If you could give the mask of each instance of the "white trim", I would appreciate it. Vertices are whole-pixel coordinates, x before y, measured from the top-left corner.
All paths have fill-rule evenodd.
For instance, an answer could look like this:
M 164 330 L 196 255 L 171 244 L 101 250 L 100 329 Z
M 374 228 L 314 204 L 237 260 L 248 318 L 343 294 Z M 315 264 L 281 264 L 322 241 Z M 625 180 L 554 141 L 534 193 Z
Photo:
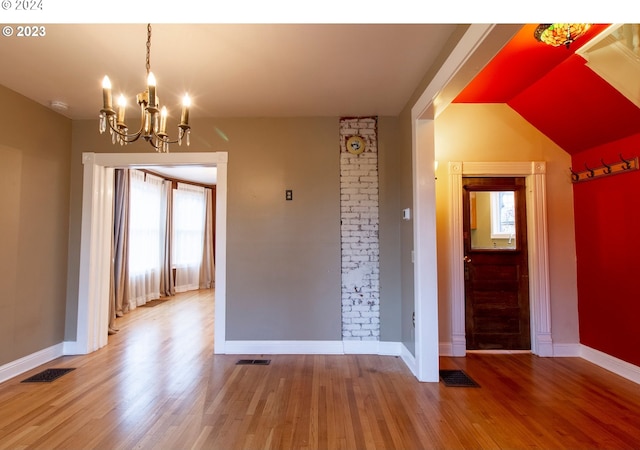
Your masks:
M 214 353 L 219 354 L 225 353 L 226 337 L 226 289 L 227 233 L 227 170 L 228 156 L 226 152 L 224 153 L 218 153 L 216 195 L 216 231 L 215 240 L 216 244 L 215 253 L 215 280 Z
M 344 349 L 342 341 L 267 341 L 226 341 L 225 350 L 225 354 L 344 354 Z
M 25 372 L 47 363 L 59 357 L 63 356 L 63 344 L 60 343 L 31 354 L 6 364 L 0 367 L 0 383 L 20 375 Z
M 433 120 L 419 120 L 414 123 L 413 135 L 414 199 L 414 225 L 413 229 L 414 251 L 415 359 L 419 381 L 439 382 L 438 319 L 437 252 L 436 245 L 436 207 L 434 160 L 434 140 L 435 124 Z
M 217 167 L 218 176 L 216 194 L 216 258 L 215 277 L 216 281 L 215 298 L 214 352 L 224 353 L 225 344 L 226 276 L 227 166 L 227 152 L 177 153 L 94 153 L 86 152 L 81 155 L 84 167 L 78 308 L 76 340 L 65 344 L 64 349 L 74 354 L 84 354 L 93 352 L 107 344 L 109 281 L 109 260 L 111 256 L 111 236 L 113 189 L 113 168 L 132 167 L 146 167 L 158 165 L 193 165 Z
M 380 355 L 399 356 L 401 353 L 401 344 L 397 342 L 366 341 L 351 340 L 343 340 L 344 354 L 373 354 Z
M 445 109 L 446 105 L 438 105 L 439 111 L 433 111 L 434 100 L 440 92 L 452 79 L 455 74 L 463 67 L 466 62 L 492 30 L 496 24 L 471 24 L 459 42 L 453 50 L 448 56 L 446 60 L 414 105 L 412 109 L 412 123 L 419 119 L 426 118 L 435 119 L 438 113 Z M 423 117 L 426 113 L 428 117 Z
M 451 338 L 452 342 L 452 356 L 466 356 L 465 320 L 464 285 L 463 264 L 458 264 L 453 262 L 463 261 L 464 254 L 463 241 L 463 226 L 462 213 L 463 209 L 462 202 L 462 162 L 449 162 L 449 201 L 450 209 L 449 220 L 450 242 L 450 290 L 451 294 L 452 326 Z
M 619 359 L 607 354 L 584 345 L 580 345 L 580 357 L 588 361 L 614 373 L 630 380 L 636 383 L 640 384 L 640 367 Z
M 375 341 L 343 340 L 343 354 L 378 354 L 379 350 L 379 341 Z
M 416 359 L 415 357 L 404 344 L 400 344 L 401 346 L 401 351 L 400 356 L 403 361 L 412 373 L 417 377 L 417 370 Z
M 378 355 L 391 356 L 400 356 L 402 353 L 404 345 L 399 342 L 384 342 L 380 341 L 378 349 Z
M 415 338 L 415 353 L 412 371 L 421 382 L 439 382 L 438 325 L 438 303 L 435 207 L 435 182 L 434 165 L 435 153 L 434 120 L 438 112 L 447 105 L 433 105 L 436 97 L 452 79 L 492 30 L 496 24 L 471 24 L 460 40 L 411 109 L 412 142 L 413 194 L 414 224 L 413 228 L 414 246 L 414 304 L 416 329 Z
M 63 355 L 79 355 L 86 354 L 86 345 L 83 345 L 77 341 L 65 341 L 62 343 L 63 347 Z
M 404 346 L 398 342 L 360 341 L 284 341 L 227 341 L 225 346 L 226 354 L 325 354 L 333 355 L 354 354 L 371 354 L 387 356 L 401 356 Z
M 624 25 L 623 23 L 615 23 L 610 25 L 604 30 L 594 37 L 587 42 L 582 45 L 575 53 L 583 58 L 588 61 L 589 60 L 588 55 L 592 48 L 608 37 L 612 33 L 617 29 Z
M 108 334 L 108 316 L 109 312 L 108 301 L 110 281 L 110 259 L 112 235 L 111 229 L 113 204 L 113 170 L 96 162 L 94 153 L 82 153 L 83 171 L 83 194 L 78 298 L 78 309 L 75 348 L 80 354 L 89 353 L 106 345 Z M 106 295 L 105 301 L 100 300 Z
M 457 356 L 453 353 L 454 347 L 452 342 L 440 342 L 439 345 L 439 352 L 440 356 L 445 356 L 452 357 Z
M 576 343 L 570 344 L 572 343 L 563 343 L 565 344 L 557 343 L 553 343 L 553 357 L 580 357 L 580 348 L 581 344 Z
M 463 175 L 472 176 L 522 176 L 526 177 L 527 199 L 527 234 L 529 250 L 529 278 L 531 321 L 531 352 L 539 356 L 554 356 L 554 351 L 551 335 L 550 292 L 548 266 L 548 238 L 546 208 L 546 163 L 533 162 L 449 162 L 450 214 L 449 220 L 451 233 L 450 288 L 451 292 L 453 356 L 464 356 L 466 352 L 465 331 L 464 269 L 463 262 L 462 179 Z

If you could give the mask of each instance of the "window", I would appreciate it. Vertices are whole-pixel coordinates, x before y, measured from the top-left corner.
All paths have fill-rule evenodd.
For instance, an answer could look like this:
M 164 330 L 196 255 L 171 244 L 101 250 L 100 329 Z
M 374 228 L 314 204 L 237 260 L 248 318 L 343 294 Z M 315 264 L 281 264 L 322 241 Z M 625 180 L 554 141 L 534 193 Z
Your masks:
M 491 239 L 513 239 L 515 236 L 515 199 L 513 191 L 499 191 L 495 192 L 491 192 Z
M 177 292 L 181 292 L 199 288 L 200 267 L 203 260 L 203 252 L 206 204 L 205 197 L 205 191 L 203 187 L 195 186 L 182 183 L 178 183 L 178 189 L 173 190 L 173 232 L 172 255 L 172 266 L 176 271 L 175 287 Z
M 161 248 L 164 223 L 162 215 L 163 211 L 162 190 L 163 182 L 161 178 L 136 170 L 130 170 L 130 182 L 128 260 L 129 265 L 128 270 L 129 308 L 132 309 L 160 296 Z
M 129 236 L 129 276 L 141 275 L 159 271 L 160 265 L 161 229 L 161 213 L 162 179 L 152 176 L 136 170 L 131 170 L 130 177 Z

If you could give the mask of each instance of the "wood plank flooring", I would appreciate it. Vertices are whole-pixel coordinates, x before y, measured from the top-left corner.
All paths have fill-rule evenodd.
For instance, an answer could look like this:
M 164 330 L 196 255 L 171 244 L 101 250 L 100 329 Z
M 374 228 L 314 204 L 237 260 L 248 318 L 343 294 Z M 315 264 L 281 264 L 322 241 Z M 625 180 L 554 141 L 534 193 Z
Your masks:
M 482 386 L 478 388 L 445 387 L 443 383 L 418 383 L 399 357 L 367 355 L 213 355 L 213 290 L 182 294 L 155 307 L 141 307 L 119 320 L 120 333 L 109 337 L 109 345 L 94 354 L 59 359 L 0 385 L 0 448 L 5 449 L 328 449 L 532 449 L 640 448 L 640 386 L 578 358 L 540 358 L 527 354 L 498 355 L 471 354 L 464 358 L 441 358 L 441 369 L 462 369 Z M 20 383 L 24 379 L 48 367 L 73 367 L 77 369 L 50 383 Z M 238 358 L 271 358 L 270 366 L 236 365 Z

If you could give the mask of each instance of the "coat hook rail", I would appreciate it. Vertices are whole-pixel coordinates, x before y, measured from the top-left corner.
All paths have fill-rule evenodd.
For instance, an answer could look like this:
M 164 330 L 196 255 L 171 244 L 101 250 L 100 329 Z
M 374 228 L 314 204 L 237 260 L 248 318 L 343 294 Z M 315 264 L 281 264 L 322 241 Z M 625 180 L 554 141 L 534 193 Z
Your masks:
M 619 161 L 608 163 L 601 159 L 602 166 L 591 168 L 586 163 L 584 164 L 585 170 L 577 171 L 577 172 L 570 168 L 572 182 L 579 182 L 596 179 L 605 176 L 628 172 L 631 171 L 638 170 L 639 165 L 637 156 L 630 159 L 624 159 L 621 153 L 619 156 Z

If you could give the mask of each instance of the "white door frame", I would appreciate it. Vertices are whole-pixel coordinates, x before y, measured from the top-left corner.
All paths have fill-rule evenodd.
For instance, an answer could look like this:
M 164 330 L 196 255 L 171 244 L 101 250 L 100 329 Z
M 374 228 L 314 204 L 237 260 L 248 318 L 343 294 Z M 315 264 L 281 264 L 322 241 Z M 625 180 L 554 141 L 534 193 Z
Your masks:
M 410 368 L 420 382 L 439 382 L 438 294 L 437 277 L 437 242 L 435 215 L 436 208 L 434 163 L 435 157 L 435 126 L 434 121 L 438 112 L 445 108 L 447 100 L 437 99 L 439 94 L 462 68 L 495 26 L 494 24 L 471 24 L 466 32 L 411 109 L 413 186 L 413 205 L 414 214 L 413 239 L 415 335 L 415 361 L 411 361 Z
M 82 154 L 83 169 L 83 193 L 77 322 L 76 329 L 76 340 L 64 344 L 64 354 L 87 354 L 107 345 L 108 331 L 110 268 L 113 214 L 113 190 L 114 168 L 134 167 L 195 165 L 217 167 L 216 206 L 215 298 L 214 341 L 214 353 L 224 353 L 225 345 L 226 287 L 226 238 L 227 216 L 227 166 L 228 154 L 224 152 L 179 153 L 95 153 L 86 152 Z
M 449 162 L 449 223 L 451 236 L 450 281 L 452 312 L 452 356 L 466 356 L 465 317 L 464 264 L 462 188 L 462 176 L 513 177 L 526 177 L 526 205 L 528 252 L 531 335 L 531 352 L 540 356 L 553 356 L 550 315 L 550 294 L 548 266 L 548 240 L 546 207 L 546 164 L 542 162 Z

